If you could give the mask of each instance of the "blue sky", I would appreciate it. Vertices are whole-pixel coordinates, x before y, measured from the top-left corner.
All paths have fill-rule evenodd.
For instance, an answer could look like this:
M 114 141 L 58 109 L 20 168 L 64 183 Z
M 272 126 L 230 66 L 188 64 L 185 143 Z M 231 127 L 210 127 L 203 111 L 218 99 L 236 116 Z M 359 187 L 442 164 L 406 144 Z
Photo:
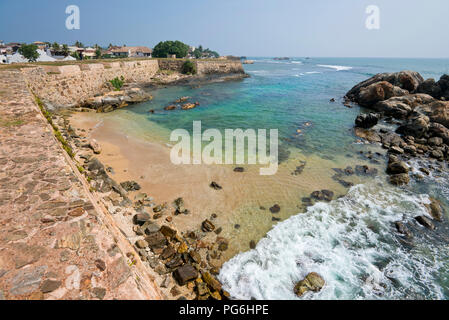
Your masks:
M 77 39 L 85 44 L 145 45 L 152 47 L 162 40 L 179 40 L 192 45 L 201 44 L 223 54 L 258 56 L 396 57 L 449 57 L 449 43 L 447 36 L 449 29 L 449 1 L 441 0 L 300 0 L 126 0 L 0 0 L 0 40 L 21 42 L 46 41 L 73 44 Z M 81 12 L 81 30 L 67 30 L 65 26 L 65 8 L 69 5 L 78 5 Z M 366 15 L 365 10 L 368 5 L 377 5 L 380 9 L 380 30 L 369 30 L 365 28 Z

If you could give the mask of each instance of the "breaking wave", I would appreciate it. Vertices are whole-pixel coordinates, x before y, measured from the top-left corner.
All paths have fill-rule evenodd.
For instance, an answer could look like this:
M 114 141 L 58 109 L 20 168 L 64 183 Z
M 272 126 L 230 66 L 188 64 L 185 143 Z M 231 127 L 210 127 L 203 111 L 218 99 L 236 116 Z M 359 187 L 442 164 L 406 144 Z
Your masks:
M 444 290 L 436 280 L 441 271 L 442 275 L 448 267 L 449 250 L 447 245 L 440 245 L 436 242 L 414 240 L 415 244 L 412 248 L 401 244 L 399 235 L 395 231 L 394 222 L 400 220 L 409 222 L 419 228 L 414 221 L 415 216 L 428 214 L 424 206 L 429 200 L 427 195 L 415 195 L 410 192 L 391 187 L 378 178 L 367 184 L 353 187 L 346 196 L 330 203 L 317 203 L 306 212 L 292 217 L 274 227 L 258 244 L 256 249 L 238 255 L 223 265 L 219 277 L 225 288 L 236 299 L 249 299 L 254 298 L 259 300 L 290 299 L 299 299 L 293 292 L 294 285 L 311 272 L 317 272 L 327 281 L 325 286 L 320 293 L 307 293 L 301 298 L 306 299 L 444 299 Z
M 319 67 L 335 69 L 337 71 L 345 71 L 353 69 L 353 67 L 347 66 L 331 65 L 316 65 Z

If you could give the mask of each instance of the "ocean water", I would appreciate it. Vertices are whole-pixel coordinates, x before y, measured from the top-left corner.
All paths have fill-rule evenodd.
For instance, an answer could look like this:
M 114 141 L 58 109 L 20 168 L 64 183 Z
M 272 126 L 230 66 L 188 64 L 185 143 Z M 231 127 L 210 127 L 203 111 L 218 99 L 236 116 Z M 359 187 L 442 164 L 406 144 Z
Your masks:
M 299 211 L 284 221 L 274 225 L 254 250 L 243 250 L 223 265 L 219 277 L 225 288 L 236 299 L 448 299 L 449 295 L 449 237 L 448 224 L 449 184 L 448 175 L 441 171 L 403 188 L 389 186 L 381 169 L 378 177 L 352 187 L 345 196 L 330 203 L 318 203 L 306 210 Z M 186 86 L 162 88 L 154 91 L 154 100 L 112 113 L 110 116 L 127 119 L 130 134 L 138 134 L 167 143 L 171 130 L 182 128 L 192 132 L 192 121 L 201 119 L 203 128 L 232 129 L 279 129 L 281 161 L 285 161 L 299 154 L 316 156 L 344 165 L 343 159 L 356 158 L 360 151 L 368 150 L 366 145 L 357 143 L 352 131 L 354 120 L 359 113 L 366 111 L 357 107 L 347 108 L 342 105 L 342 97 L 354 85 L 377 73 L 410 70 L 419 71 L 425 78 L 432 77 L 438 79 L 443 73 L 449 73 L 449 60 L 429 59 L 295 58 L 288 61 L 278 61 L 268 58 L 254 58 L 255 64 L 244 66 L 250 78 L 239 81 L 216 83 L 194 87 Z M 429 195 L 441 200 L 446 210 L 445 222 L 437 224 L 437 231 L 429 231 L 414 223 L 414 217 L 427 214 L 424 204 L 429 203 Z M 293 292 L 294 284 L 310 272 L 319 272 L 327 282 L 321 293 L 309 293 L 301 298 L 296 297 Z M 195 109 L 186 111 L 164 111 L 163 108 L 182 96 L 189 96 L 201 105 Z M 404 243 L 395 230 L 394 221 L 408 221 L 415 234 L 412 245 Z M 447 171 L 447 164 L 421 163 L 420 166 L 441 166 Z M 288 181 L 281 187 L 289 189 Z

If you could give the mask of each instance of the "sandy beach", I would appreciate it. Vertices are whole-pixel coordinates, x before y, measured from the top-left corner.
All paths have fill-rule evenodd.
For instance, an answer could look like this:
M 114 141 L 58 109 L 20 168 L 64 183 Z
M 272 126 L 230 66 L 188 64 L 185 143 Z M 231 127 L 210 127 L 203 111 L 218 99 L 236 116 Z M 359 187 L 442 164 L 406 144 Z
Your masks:
M 88 138 L 97 140 L 102 148 L 101 154 L 97 156 L 101 162 L 112 169 L 111 177 L 119 183 L 132 180 L 138 182 L 142 189 L 130 195 L 132 200 L 138 193 L 143 192 L 154 198 L 157 204 L 167 203 L 171 207 L 175 199 L 182 197 L 191 214 L 174 216 L 174 209 L 168 210 L 166 214 L 173 217 L 173 225 L 179 230 L 187 232 L 199 229 L 203 220 L 210 219 L 213 214 L 217 216 L 214 220 L 215 227 L 223 229 L 219 236 L 229 240 L 229 248 L 219 257 L 220 264 L 233 257 L 237 253 L 249 250 L 251 241 L 258 242 L 277 223 L 301 212 L 305 212 L 306 208 L 301 202 L 302 197 L 309 197 L 313 191 L 327 189 L 332 190 L 336 198 L 345 194 L 348 190 L 333 179 L 335 165 L 340 164 L 342 168 L 360 163 L 358 159 L 343 158 L 332 161 L 314 155 L 307 157 L 297 152 L 286 161 L 280 164 L 277 174 L 273 176 L 259 176 L 259 165 L 245 165 L 245 172 L 234 172 L 235 165 L 173 165 L 170 160 L 170 147 L 166 144 L 139 138 L 124 130 L 113 120 L 94 113 L 74 113 L 70 119 L 71 126 L 89 133 Z M 307 164 L 300 175 L 292 174 L 300 162 Z M 223 186 L 223 190 L 215 190 L 210 187 L 212 180 Z M 359 184 L 364 178 L 353 176 L 346 180 Z M 273 214 L 269 209 L 277 203 L 281 208 L 280 212 Z

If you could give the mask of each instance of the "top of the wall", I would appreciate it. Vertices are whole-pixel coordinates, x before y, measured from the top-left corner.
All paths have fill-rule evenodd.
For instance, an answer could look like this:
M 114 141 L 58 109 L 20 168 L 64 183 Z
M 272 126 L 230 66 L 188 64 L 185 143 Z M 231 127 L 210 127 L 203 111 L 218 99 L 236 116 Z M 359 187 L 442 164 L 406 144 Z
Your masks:
M 4 64 L 0 65 L 0 71 L 5 70 L 18 69 L 34 67 L 39 66 L 48 66 L 53 67 L 68 66 L 79 65 L 81 70 L 91 70 L 89 69 L 84 69 L 80 66 L 84 66 L 94 64 L 101 64 L 106 65 L 119 63 L 120 64 L 127 62 L 131 62 L 152 61 L 156 60 L 173 61 L 186 61 L 190 59 L 161 58 L 117 58 L 113 59 L 101 59 L 89 60 L 67 61 L 45 62 L 24 63 L 14 64 Z M 211 61 L 220 62 L 240 62 L 240 60 L 234 60 L 222 59 L 216 58 L 218 59 L 192 59 L 192 61 L 201 62 Z

